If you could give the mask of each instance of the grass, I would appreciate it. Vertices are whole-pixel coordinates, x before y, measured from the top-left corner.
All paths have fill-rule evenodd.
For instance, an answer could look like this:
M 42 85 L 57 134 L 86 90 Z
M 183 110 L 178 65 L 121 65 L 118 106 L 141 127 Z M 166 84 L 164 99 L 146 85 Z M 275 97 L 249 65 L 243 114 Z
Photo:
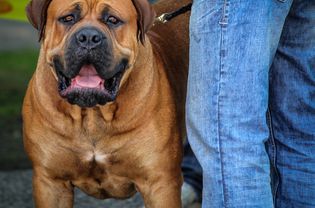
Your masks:
M 17 52 L 0 52 L 0 89 L 0 118 L 16 117 L 16 116 L 20 115 L 20 111 L 23 99 L 28 82 L 32 75 L 36 65 L 36 61 L 38 54 L 36 51 L 19 51 Z
M 26 168 L 30 166 L 29 162 L 23 150 L 22 133 L 21 129 L 22 125 L 21 114 L 21 109 L 24 96 L 28 83 L 34 71 L 36 64 L 38 52 L 33 50 L 23 50 L 25 51 L 4 52 L 0 52 L 0 143 L 1 141 L 0 150 L 0 168 L 5 170 L 9 169 Z

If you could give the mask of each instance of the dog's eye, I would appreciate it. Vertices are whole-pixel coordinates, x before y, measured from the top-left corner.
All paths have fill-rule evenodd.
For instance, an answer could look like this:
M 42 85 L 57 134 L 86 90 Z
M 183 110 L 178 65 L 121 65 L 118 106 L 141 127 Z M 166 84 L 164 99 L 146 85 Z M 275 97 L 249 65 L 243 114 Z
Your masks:
M 123 22 L 117 18 L 113 16 L 108 16 L 106 20 L 106 24 L 110 25 L 108 26 L 113 26 L 114 27 L 119 25 Z
M 109 16 L 107 20 L 107 22 L 115 25 L 119 23 L 119 20 L 113 16 Z
M 59 17 L 59 21 L 66 24 L 70 24 L 75 22 L 75 16 L 71 14 L 69 15 L 64 16 L 60 18 Z

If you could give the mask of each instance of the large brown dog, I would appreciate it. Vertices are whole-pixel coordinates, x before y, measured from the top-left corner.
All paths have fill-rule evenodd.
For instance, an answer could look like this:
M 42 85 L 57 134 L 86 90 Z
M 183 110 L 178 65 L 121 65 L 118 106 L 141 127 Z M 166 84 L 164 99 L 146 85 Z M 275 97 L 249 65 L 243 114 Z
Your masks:
M 182 183 L 180 166 L 182 154 L 182 145 L 185 91 L 188 60 L 188 14 L 182 15 L 166 25 L 157 24 L 152 27 L 155 13 L 146 0 L 32 0 L 27 9 L 29 20 L 38 29 L 41 39 L 41 49 L 37 68 L 30 82 L 24 102 L 23 110 L 24 126 L 24 141 L 26 150 L 33 164 L 34 174 L 33 179 L 34 195 L 36 207 L 45 208 L 67 208 L 73 206 L 73 187 L 78 187 L 89 195 L 102 199 L 111 197 L 118 198 L 131 197 L 137 190 L 142 194 L 146 207 L 167 208 L 177 208 L 181 206 L 180 193 Z M 157 14 L 167 11 L 171 11 L 183 5 L 186 1 L 169 0 L 157 5 L 155 9 Z

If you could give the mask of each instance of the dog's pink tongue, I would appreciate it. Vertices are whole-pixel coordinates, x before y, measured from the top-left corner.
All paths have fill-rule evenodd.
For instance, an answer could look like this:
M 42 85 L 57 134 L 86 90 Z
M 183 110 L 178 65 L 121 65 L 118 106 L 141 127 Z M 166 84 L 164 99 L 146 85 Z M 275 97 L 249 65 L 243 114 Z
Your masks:
M 99 86 L 102 82 L 102 80 L 98 75 L 96 70 L 93 65 L 84 65 L 81 69 L 78 75 L 73 79 L 74 85 L 76 85 L 79 87 L 91 88 L 95 88 Z

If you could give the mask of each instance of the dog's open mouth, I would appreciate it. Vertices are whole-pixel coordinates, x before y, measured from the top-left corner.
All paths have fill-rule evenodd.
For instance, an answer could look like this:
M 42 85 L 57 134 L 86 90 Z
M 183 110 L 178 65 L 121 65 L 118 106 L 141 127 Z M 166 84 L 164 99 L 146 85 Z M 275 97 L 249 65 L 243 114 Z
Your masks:
M 115 74 L 112 78 L 108 79 L 104 79 L 100 77 L 95 68 L 92 64 L 85 64 L 87 65 L 83 65 L 78 74 L 73 78 L 68 78 L 60 73 L 61 74 L 60 87 L 59 85 L 61 95 L 66 96 L 73 91 L 80 90 L 92 90 L 99 91 L 110 96 L 112 96 L 118 88 L 123 72 L 121 71 Z
M 106 79 L 101 75 L 98 72 L 96 68 L 93 64 L 84 64 L 80 69 L 76 75 L 68 76 L 64 75 L 61 65 L 58 61 L 55 61 L 55 66 L 58 78 L 59 90 L 60 95 L 68 100 L 72 104 L 76 104 L 82 107 L 92 107 L 98 104 L 103 105 L 109 102 L 114 101 L 117 95 L 121 79 L 124 73 L 126 65 L 125 63 L 119 64 L 119 68 L 116 73 L 111 77 Z

